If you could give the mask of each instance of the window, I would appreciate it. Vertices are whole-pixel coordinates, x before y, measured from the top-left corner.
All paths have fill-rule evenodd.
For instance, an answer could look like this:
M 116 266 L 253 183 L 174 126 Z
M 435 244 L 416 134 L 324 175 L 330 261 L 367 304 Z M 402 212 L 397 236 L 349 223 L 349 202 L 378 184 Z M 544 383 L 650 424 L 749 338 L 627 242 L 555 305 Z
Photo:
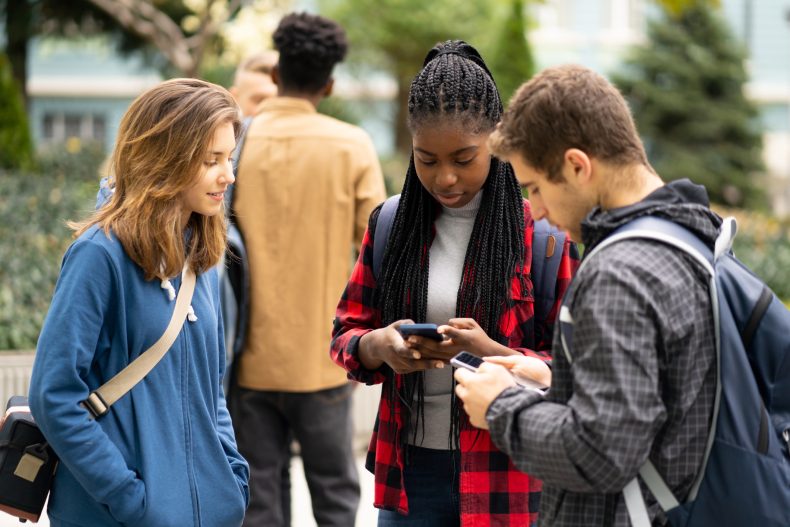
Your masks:
M 100 115 L 92 115 L 92 139 L 103 143 L 106 139 L 106 129 L 105 120 L 104 116 Z
M 55 122 L 56 116 L 50 113 L 48 113 L 43 116 L 42 123 L 42 136 L 45 141 L 50 141 L 54 139 L 55 135 Z
M 82 127 L 82 116 L 75 114 L 67 114 L 64 116 L 65 130 L 65 135 L 64 139 L 75 137 L 79 138 L 82 137 L 81 131 Z
M 605 26 L 607 30 L 613 33 L 641 33 L 644 31 L 645 19 L 644 14 L 645 4 L 645 0 L 611 0 L 604 2 L 605 10 Z
M 41 119 L 41 141 L 49 143 L 63 142 L 71 138 L 77 138 L 83 140 L 105 143 L 107 139 L 107 117 L 103 114 L 91 114 L 46 112 Z

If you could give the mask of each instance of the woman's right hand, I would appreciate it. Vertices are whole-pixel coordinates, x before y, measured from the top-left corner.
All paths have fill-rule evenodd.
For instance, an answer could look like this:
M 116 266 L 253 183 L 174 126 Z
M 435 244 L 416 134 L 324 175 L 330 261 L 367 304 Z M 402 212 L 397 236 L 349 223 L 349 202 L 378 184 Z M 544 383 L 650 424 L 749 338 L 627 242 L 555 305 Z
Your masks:
M 358 355 L 363 366 L 368 369 L 374 370 L 379 368 L 384 363 L 388 364 L 393 371 L 398 374 L 405 374 L 435 368 L 441 368 L 445 366 L 442 360 L 415 358 L 415 351 L 406 346 L 403 338 L 397 329 L 400 325 L 415 323 L 409 319 L 402 319 L 394 322 L 388 326 L 371 331 L 361 337 L 359 344 Z M 421 356 L 416 352 L 417 357 Z

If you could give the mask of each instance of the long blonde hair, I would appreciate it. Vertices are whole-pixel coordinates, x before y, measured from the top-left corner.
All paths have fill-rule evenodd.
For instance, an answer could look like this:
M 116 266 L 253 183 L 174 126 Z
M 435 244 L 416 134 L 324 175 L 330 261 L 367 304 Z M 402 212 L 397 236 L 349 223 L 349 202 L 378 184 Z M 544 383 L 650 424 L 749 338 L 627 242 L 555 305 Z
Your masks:
M 146 280 L 172 277 L 180 272 L 187 257 L 193 270 L 199 274 L 216 264 L 224 254 L 226 239 L 225 214 L 207 217 L 193 212 L 188 222 L 186 233 L 181 226 L 181 195 L 200 178 L 206 154 L 217 128 L 226 123 L 232 123 L 237 138 L 240 128 L 238 106 L 230 94 L 220 86 L 197 79 L 180 78 L 163 82 L 142 94 L 133 102 L 121 121 L 111 163 L 111 176 L 115 191 L 110 201 L 84 221 L 69 223 L 77 237 L 96 223 L 108 234 L 112 231 L 120 241 L 129 257 L 144 270 Z

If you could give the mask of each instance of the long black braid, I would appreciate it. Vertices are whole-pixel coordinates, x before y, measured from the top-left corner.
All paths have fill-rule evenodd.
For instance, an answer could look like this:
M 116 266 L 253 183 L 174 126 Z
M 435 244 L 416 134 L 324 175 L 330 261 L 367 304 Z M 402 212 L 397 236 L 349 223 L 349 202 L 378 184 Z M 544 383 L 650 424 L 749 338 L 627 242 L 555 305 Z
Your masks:
M 521 192 L 510 165 L 492 157 L 488 178 L 483 186 L 483 196 L 466 253 L 462 277 L 457 299 L 456 316 L 474 318 L 492 339 L 506 345 L 506 338 L 499 329 L 499 320 L 504 310 L 512 305 L 510 286 L 516 268 L 524 259 L 524 218 Z M 422 69 L 412 82 L 408 98 L 409 126 L 412 133 L 426 126 L 450 122 L 473 134 L 492 131 L 501 117 L 503 107 L 494 79 L 476 49 L 462 41 L 448 41 L 435 46 L 426 57 Z M 375 298 L 384 325 L 407 317 L 421 323 L 426 320 L 429 264 L 428 252 L 438 205 L 418 179 L 412 153 L 398 208 L 384 254 Z M 405 429 L 398 441 L 405 444 L 410 432 L 416 438 L 417 430 L 410 430 L 411 415 L 414 411 L 423 428 L 424 375 L 419 372 L 405 375 L 399 388 L 391 378 L 390 402 L 400 399 L 406 408 Z M 459 447 L 460 411 L 453 391 L 450 446 Z

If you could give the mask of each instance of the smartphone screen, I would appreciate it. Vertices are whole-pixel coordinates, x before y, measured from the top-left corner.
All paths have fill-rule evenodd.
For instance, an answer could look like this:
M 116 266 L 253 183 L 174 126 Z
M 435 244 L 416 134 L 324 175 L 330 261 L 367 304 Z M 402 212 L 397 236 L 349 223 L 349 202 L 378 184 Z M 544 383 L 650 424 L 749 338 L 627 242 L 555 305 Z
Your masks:
M 455 367 L 464 368 L 468 369 L 472 371 L 476 371 L 479 366 L 483 363 L 483 360 L 479 357 L 464 351 L 462 351 L 459 353 L 450 360 L 451 365 Z
M 398 331 L 404 339 L 412 335 L 420 336 L 438 341 L 442 341 L 444 336 L 437 331 L 438 326 L 435 324 L 421 323 L 419 324 L 403 324 L 398 327 Z

